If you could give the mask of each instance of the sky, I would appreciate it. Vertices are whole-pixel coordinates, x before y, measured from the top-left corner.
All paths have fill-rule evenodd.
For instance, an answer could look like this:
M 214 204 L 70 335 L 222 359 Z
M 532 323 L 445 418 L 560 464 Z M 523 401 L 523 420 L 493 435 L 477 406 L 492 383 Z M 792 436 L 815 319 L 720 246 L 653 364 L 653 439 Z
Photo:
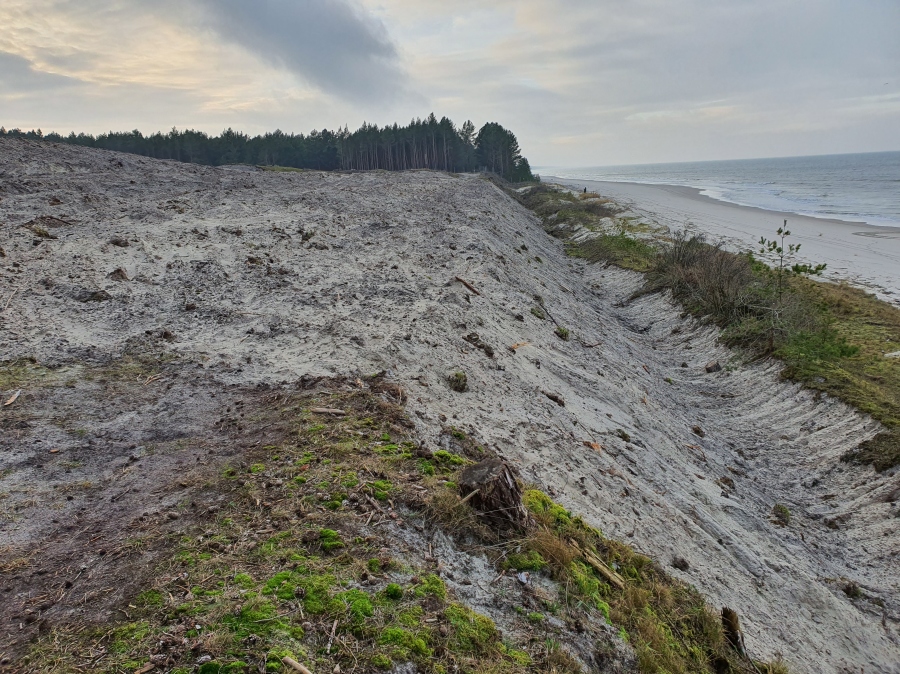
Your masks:
M 253 134 L 277 129 L 297 133 L 346 125 L 404 123 L 432 112 L 458 123 L 497 121 L 515 132 L 533 166 L 586 166 L 900 150 L 900 1 L 891 0 L 454 0 L 2 0 L 0 7 L 0 126 L 65 133 L 194 128 L 216 134 L 227 127 Z

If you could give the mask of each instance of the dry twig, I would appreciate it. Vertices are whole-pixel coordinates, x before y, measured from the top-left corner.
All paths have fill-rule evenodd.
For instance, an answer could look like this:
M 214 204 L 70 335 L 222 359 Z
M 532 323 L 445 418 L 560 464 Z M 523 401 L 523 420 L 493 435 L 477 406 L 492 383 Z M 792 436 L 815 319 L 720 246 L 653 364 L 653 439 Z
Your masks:
M 7 310 L 12 300 L 19 290 L 23 287 L 24 283 L 18 286 L 9 297 L 4 305 L 3 312 Z

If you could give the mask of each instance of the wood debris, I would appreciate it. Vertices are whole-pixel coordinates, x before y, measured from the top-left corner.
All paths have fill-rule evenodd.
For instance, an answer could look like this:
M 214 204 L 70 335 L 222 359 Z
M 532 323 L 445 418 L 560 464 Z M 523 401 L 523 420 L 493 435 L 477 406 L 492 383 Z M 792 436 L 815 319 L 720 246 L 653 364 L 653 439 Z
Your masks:
M 474 288 L 471 284 L 460 277 L 456 275 L 455 280 L 462 284 L 473 293 L 478 296 L 482 294 Z
M 347 413 L 343 410 L 327 408 L 317 408 L 311 408 L 310 412 L 314 414 L 318 414 L 336 416 L 346 416 Z
M 303 665 L 289 657 L 285 657 L 281 659 L 283 664 L 298 672 L 301 672 L 301 674 L 312 674 L 311 670 L 310 670 Z
M 563 408 L 565 406 L 565 402 L 563 398 L 559 395 L 545 390 L 541 390 L 542 394 Z
M 23 390 L 19 389 L 7 400 L 3 403 L 3 407 L 12 405 L 19 397 Z
M 570 539 L 570 543 L 595 570 L 619 589 L 624 589 L 625 585 L 625 581 L 623 577 L 606 565 L 596 554 L 591 551 L 581 547 L 575 540 Z

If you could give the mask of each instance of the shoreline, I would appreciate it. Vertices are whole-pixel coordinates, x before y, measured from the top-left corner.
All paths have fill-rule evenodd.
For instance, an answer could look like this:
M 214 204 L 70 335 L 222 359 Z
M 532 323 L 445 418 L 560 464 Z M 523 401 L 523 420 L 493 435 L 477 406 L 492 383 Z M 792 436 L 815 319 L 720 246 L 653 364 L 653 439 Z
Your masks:
M 580 180 L 546 176 L 544 180 L 568 187 L 587 188 L 615 201 L 641 217 L 661 226 L 705 233 L 712 240 L 721 240 L 732 251 L 757 251 L 760 237 L 771 238 L 786 218 L 794 243 L 803 244 L 798 260 L 812 264 L 823 262 L 828 266 L 823 277 L 833 281 L 844 280 L 873 292 L 880 298 L 900 307 L 900 228 L 771 210 L 716 199 L 702 193 L 702 189 L 686 186 L 606 181 Z
M 789 220 L 796 218 L 802 218 L 857 227 L 870 228 L 877 231 L 885 230 L 900 235 L 900 224 L 894 225 L 886 225 L 875 224 L 862 220 L 847 220 L 835 217 L 830 217 L 780 210 L 776 210 L 715 197 L 704 193 L 711 188 L 699 188 L 691 186 L 665 183 L 644 183 L 632 181 L 606 181 L 583 179 L 563 178 L 555 176 L 546 176 L 541 179 L 565 185 L 572 183 L 582 184 L 588 187 L 592 184 L 611 185 L 623 185 L 667 190 L 678 193 L 689 198 L 727 206 L 778 215 Z

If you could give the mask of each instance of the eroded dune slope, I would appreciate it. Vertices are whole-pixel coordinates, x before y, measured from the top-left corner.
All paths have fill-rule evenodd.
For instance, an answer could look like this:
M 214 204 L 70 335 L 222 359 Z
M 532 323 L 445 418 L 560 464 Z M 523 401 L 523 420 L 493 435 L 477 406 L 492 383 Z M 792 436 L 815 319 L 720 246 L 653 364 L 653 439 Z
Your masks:
M 73 383 L 48 407 L 0 436 L 0 488 L 18 516 L 0 524 L 0 545 L 23 545 L 53 531 L 84 503 L 56 487 L 72 480 L 112 483 L 134 447 L 171 424 L 198 424 L 213 407 L 205 397 L 179 396 L 179 379 L 163 382 L 167 396 L 126 412 L 115 401 L 89 409 L 97 428 L 67 428 L 64 411 L 83 407 L 76 367 L 147 355 L 186 363 L 210 386 L 284 385 L 305 377 L 366 374 L 384 370 L 406 390 L 408 407 L 425 437 L 437 438 L 444 422 L 475 432 L 521 468 L 523 474 L 610 535 L 624 540 L 667 565 L 676 555 L 688 561 L 687 571 L 670 571 L 701 589 L 714 605 L 730 605 L 742 614 L 749 650 L 761 658 L 781 653 L 799 672 L 900 672 L 900 519 L 896 518 L 898 476 L 842 463 L 839 456 L 876 432 L 878 425 L 842 405 L 781 382 L 773 364 L 742 365 L 717 343 L 715 331 L 686 318 L 662 296 L 624 302 L 640 283 L 638 275 L 572 260 L 529 212 L 482 178 L 428 172 L 343 174 L 270 172 L 207 168 L 69 147 L 5 139 L 0 145 L 0 361 L 26 359 L 70 373 Z M 50 446 L 82 452 L 82 464 L 50 472 L 43 457 Z M 468 374 L 469 392 L 451 392 L 445 378 L 457 370 Z M 776 502 L 789 507 L 792 522 L 780 527 L 771 517 Z M 864 596 L 851 599 L 843 590 L 852 581 Z M 555 322 L 571 331 L 567 342 L 555 334 Z M 539 302 L 554 320 L 536 317 Z M 706 372 L 710 361 L 722 363 L 722 371 Z M 15 405 L 30 405 L 27 389 Z

